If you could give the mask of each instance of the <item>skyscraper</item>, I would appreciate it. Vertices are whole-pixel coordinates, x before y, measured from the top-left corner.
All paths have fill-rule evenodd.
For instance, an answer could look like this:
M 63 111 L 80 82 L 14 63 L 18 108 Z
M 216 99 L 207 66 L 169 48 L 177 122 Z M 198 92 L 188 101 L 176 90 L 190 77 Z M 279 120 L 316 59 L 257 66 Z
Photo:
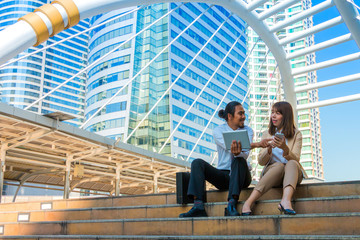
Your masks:
M 274 58 L 270 53 L 266 56 L 268 49 L 266 46 L 252 29 L 248 29 L 248 49 L 255 47 L 249 60 L 249 83 L 252 83 L 250 99 L 251 126 L 254 130 L 256 138 L 259 140 L 261 132 L 267 129 L 269 121 L 270 108 L 274 101 L 278 101 L 283 99 L 283 94 L 281 91 L 281 85 L 279 72 L 276 68 L 276 63 Z M 321 145 L 320 118 L 318 109 L 311 109 L 298 111 L 298 126 L 302 133 L 303 137 L 303 145 L 301 158 L 300 162 L 306 171 L 309 177 L 320 180 L 324 179 Z M 310 8 L 311 4 L 311 0 L 306 0 L 293 5 L 285 10 L 272 17 L 265 20 L 270 24 L 275 24 L 288 18 L 306 9 Z M 307 18 L 275 33 L 280 39 L 286 37 L 288 34 L 310 28 L 313 26 L 312 18 Z M 313 45 L 314 41 L 313 37 L 307 37 L 286 45 L 286 49 L 289 54 L 296 51 Z M 317 82 L 316 73 L 311 72 L 299 75 L 294 78 L 295 87 Z M 308 92 L 298 93 L 297 98 L 298 105 L 318 101 L 318 93 L 316 89 Z M 306 66 L 315 63 L 315 54 L 310 54 L 305 57 L 296 58 L 291 60 L 291 68 L 297 68 Z M 272 0 L 267 2 L 261 7 L 256 10 L 261 12 L 280 2 L 279 0 Z M 254 151 L 252 158 L 253 165 L 256 167 L 258 151 Z M 258 178 L 261 171 L 261 167 L 257 167 L 256 174 Z
M 82 34 L 56 46 L 43 51 L 0 69 L 0 82 L 1 86 L 0 99 L 2 101 L 20 108 L 24 108 L 38 99 L 48 92 L 71 77 L 87 65 L 87 54 L 88 34 Z M 84 116 L 85 90 L 86 74 L 83 74 L 70 81 L 62 87 L 29 109 L 40 114 L 46 114 L 50 112 L 59 111 L 71 114 L 76 117 L 68 122 L 78 126 L 83 122 Z M 15 0 L 13 1 L 4 1 L 0 2 L 0 30 L 14 23 L 21 17 L 46 3 L 50 3 L 50 0 L 41 0 L 33 1 Z M 33 52 L 43 47 L 59 41 L 86 29 L 89 27 L 88 19 L 80 22 L 77 26 L 63 31 L 37 47 L 31 47 L 24 52 L 17 56 L 17 58 Z
M 150 61 L 199 15 L 208 9 L 209 5 L 202 3 L 187 3 L 180 7 L 176 3 L 156 4 L 140 9 L 135 13 L 124 15 L 108 25 L 90 33 L 89 50 L 89 64 L 120 43 L 123 42 L 173 9 L 177 9 L 170 14 L 116 51 L 89 70 L 88 77 L 86 103 L 86 115 L 87 119 L 97 111 L 112 95 L 123 87 L 123 91 L 108 105 L 86 124 L 85 128 L 106 136 L 125 139 L 132 134 L 128 142 L 151 151 L 157 151 L 181 159 L 186 159 L 225 93 L 227 88 L 235 77 L 245 58 L 246 46 L 245 22 L 235 16 L 230 16 L 230 12 L 216 5 L 210 9 L 165 51 L 152 62 L 148 68 L 142 70 Z M 216 158 L 212 129 L 223 121 L 216 116 L 197 146 L 191 159 L 200 157 L 213 163 Z M 247 71 L 246 66 L 240 73 L 221 107 L 231 100 L 243 101 L 247 90 Z M 132 9 L 122 9 L 94 17 L 90 20 L 90 24 L 98 24 L 114 16 L 130 11 Z M 239 39 L 229 56 L 208 84 L 207 83 L 217 67 L 230 49 L 236 39 Z M 178 123 L 206 84 L 207 86 L 182 123 Z M 205 48 L 186 71 L 182 74 L 187 65 L 206 43 Z M 207 41 L 226 18 L 230 18 L 207 45 Z M 140 124 L 144 117 L 161 97 L 163 98 L 146 119 Z M 168 137 L 177 126 L 178 127 L 169 143 L 164 145 Z M 139 74 L 126 88 L 122 86 Z M 169 86 L 176 81 L 174 87 L 168 91 Z M 243 105 L 248 110 L 248 100 Z

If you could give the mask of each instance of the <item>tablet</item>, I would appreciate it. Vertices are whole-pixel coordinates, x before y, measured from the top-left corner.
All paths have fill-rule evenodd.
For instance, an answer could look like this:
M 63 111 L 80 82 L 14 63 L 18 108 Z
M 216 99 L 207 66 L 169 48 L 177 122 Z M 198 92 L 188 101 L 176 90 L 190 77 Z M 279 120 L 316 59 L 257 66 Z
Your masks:
M 247 130 L 237 130 L 235 131 L 223 132 L 223 136 L 226 149 L 226 150 L 230 150 L 231 149 L 231 145 L 233 140 L 238 141 L 236 142 L 240 141 L 242 146 L 242 151 L 246 151 L 251 149 L 251 145 L 248 134 Z

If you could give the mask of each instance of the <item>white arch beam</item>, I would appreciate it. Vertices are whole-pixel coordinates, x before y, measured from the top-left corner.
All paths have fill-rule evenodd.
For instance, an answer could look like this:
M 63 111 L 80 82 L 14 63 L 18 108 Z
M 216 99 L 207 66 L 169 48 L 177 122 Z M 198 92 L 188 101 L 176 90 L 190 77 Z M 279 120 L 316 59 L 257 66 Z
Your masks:
M 109 23 L 110 22 L 115 20 L 132 13 L 137 11 L 145 7 L 147 5 L 144 5 L 144 6 L 136 8 L 131 11 L 123 13 L 117 16 L 92 27 L 89 28 L 65 38 L 53 43 L 49 45 L 47 45 L 42 48 L 28 54 L 22 56 L 16 59 L 11 60 L 0 66 L 0 68 L 2 68 L 11 64 L 15 62 L 19 61 L 35 54 L 41 52 L 67 41 L 92 30 Z M 0 63 L 2 62 L 0 58 Z M 1 45 L 0 47 L 1 49 Z
M 322 107 L 336 104 L 349 102 L 354 101 L 359 101 L 360 99 L 360 94 L 355 94 L 348 96 L 335 98 L 333 99 L 326 100 L 310 103 L 307 104 L 297 105 L 297 110 L 304 110 L 309 109 Z
M 261 6 L 269 0 L 255 0 L 251 2 L 250 2 L 247 7 L 248 12 L 249 11 L 252 11 Z
M 280 45 L 285 45 L 300 39 L 316 33 L 343 23 L 343 20 L 340 16 L 322 23 L 315 26 L 302 31 L 295 34 L 292 34 L 287 37 L 280 40 Z
M 311 90 L 318 89 L 324 87 L 331 86 L 343 83 L 345 83 L 353 81 L 360 80 L 360 73 L 356 74 L 350 75 L 347 76 L 333 79 L 319 82 L 302 86 L 299 86 L 295 88 L 295 92 L 298 93 Z
M 299 0 L 286 0 L 288 1 L 283 1 L 278 4 L 259 14 L 259 20 L 265 20 L 265 19 L 270 17 L 275 14 L 295 4 Z
M 358 47 L 360 48 L 360 27 L 359 14 L 355 7 L 347 1 L 343 0 L 333 0 L 335 3 L 339 12 L 343 18 L 348 28 L 352 34 Z
M 353 40 L 351 33 L 348 33 L 348 34 L 332 39 L 328 40 L 312 46 L 311 47 L 307 47 L 303 49 L 295 51 L 295 52 L 287 54 L 286 59 L 288 60 L 296 58 L 301 56 L 305 56 L 307 54 L 319 51 L 339 44 L 344 43 L 348 41 Z
M 0 63 L 1 65 L 18 54 L 24 51 L 36 43 L 36 34 L 29 24 L 23 21 L 20 21 L 16 23 L 1 31 L 0 32 Z
M 323 11 L 333 6 L 334 5 L 332 1 L 330 0 L 328 0 L 304 11 L 292 17 L 278 23 L 270 27 L 270 31 L 273 32 L 279 31 L 280 30 L 290 25 L 313 15 L 321 11 Z
M 299 68 L 295 69 L 292 70 L 294 76 L 309 72 L 314 71 L 325 68 L 340 64 L 348 62 L 353 61 L 360 59 L 360 52 L 356 53 L 350 54 L 349 55 L 333 59 L 315 64 L 304 67 Z

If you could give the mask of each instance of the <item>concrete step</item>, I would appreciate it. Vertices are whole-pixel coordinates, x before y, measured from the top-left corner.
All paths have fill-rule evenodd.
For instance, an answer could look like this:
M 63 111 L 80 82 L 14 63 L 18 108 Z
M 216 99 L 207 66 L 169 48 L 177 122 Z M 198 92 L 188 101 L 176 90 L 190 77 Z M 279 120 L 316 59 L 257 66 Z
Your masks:
M 183 240 L 211 240 L 222 239 L 226 240 L 249 239 L 256 239 L 277 240 L 281 239 L 292 240 L 302 240 L 306 239 L 323 240 L 341 240 L 360 239 L 360 235 L 302 235 L 269 235 L 265 236 L 243 235 L 229 235 L 207 236 L 176 236 L 170 235 L 162 236 L 158 235 L 152 236 L 137 235 L 133 236 L 129 235 L 115 235 L 113 236 L 103 235 L 54 235 L 36 235 L 32 236 L 8 236 L 0 237 L 0 239 L 12 239 L 35 240 L 55 240 L 64 239 L 68 240 L 89 239 L 103 240 L 114 239 L 126 239 L 137 240 L 150 239 Z
M 168 194 L 158 194 L 138 195 L 130 196 L 108 197 L 96 197 L 75 199 L 44 201 L 22 202 L 8 203 L 4 203 L 0 204 L 0 211 L 14 210 L 19 211 L 33 210 L 52 209 L 72 209 L 79 208 L 102 207 L 129 206 L 153 205 L 174 204 L 176 203 L 176 197 L 174 193 Z
M 184 206 L 176 204 L 169 204 L 165 205 L 132 206 L 116 207 L 107 207 L 87 208 L 52 210 L 14 211 L 10 211 L 0 212 L 0 222 L 28 222 L 51 221 L 82 220 L 113 219 L 126 219 L 149 218 L 176 218 L 180 213 L 188 211 L 193 205 Z M 300 198 L 293 202 L 294 209 L 299 214 L 322 213 L 333 213 L 360 212 L 360 195 L 356 196 L 333 197 L 319 198 Z M 280 200 L 266 200 L 258 201 L 254 208 L 254 215 L 272 215 L 279 214 L 277 207 Z M 207 203 L 205 207 L 209 216 L 214 217 L 224 216 L 224 209 L 227 205 L 227 202 L 218 202 L 216 203 Z M 239 213 L 242 207 L 243 201 L 238 206 Z
M 261 235 L 360 235 L 360 213 L 331 213 L 329 214 L 299 214 L 295 216 L 278 215 L 240 217 L 217 217 L 186 219 L 173 218 L 141 219 L 89 220 L 42 222 L 24 223 L 5 223 L 0 225 L 0 234 L 5 236 L 32 235 L 129 235 L 134 235 L 147 236 L 151 235 L 172 236 L 201 236 L 242 235 L 252 235 L 256 236 Z
M 0 211 L 21 211 L 40 210 L 45 208 L 58 209 L 72 209 L 83 208 L 106 207 L 131 206 L 157 205 L 172 204 L 176 204 L 176 197 L 174 193 L 168 194 L 155 194 L 131 196 L 109 197 L 90 198 L 82 199 L 59 200 L 49 201 L 24 202 L 14 203 L 6 203 L 0 204 Z M 334 197 L 339 196 L 347 196 L 360 195 L 360 181 L 352 181 L 348 182 L 319 183 L 311 184 L 303 184 L 298 187 L 295 193 L 294 198 Z M 207 202 L 221 202 L 227 200 L 227 191 L 213 191 L 207 191 Z M 273 188 L 259 199 L 262 200 L 267 200 L 280 199 L 282 194 L 282 188 Z M 240 197 L 240 201 L 247 199 L 251 192 L 252 188 L 242 190 Z

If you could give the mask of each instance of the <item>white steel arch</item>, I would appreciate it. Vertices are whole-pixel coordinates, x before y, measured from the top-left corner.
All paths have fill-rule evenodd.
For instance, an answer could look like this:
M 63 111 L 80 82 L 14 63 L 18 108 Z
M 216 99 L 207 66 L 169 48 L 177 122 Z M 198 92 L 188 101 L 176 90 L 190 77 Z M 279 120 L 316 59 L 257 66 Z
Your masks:
M 354 40 L 360 49 L 360 19 L 359 14 L 352 0 L 327 0 L 293 17 L 270 26 L 267 24 L 266 19 L 294 4 L 302 0 L 290 0 L 282 1 L 270 8 L 260 13 L 256 13 L 256 8 L 264 4 L 268 0 L 255 0 L 248 3 L 242 0 L 235 0 L 231 1 L 225 0 L 189 0 L 189 2 L 202 2 L 219 5 L 232 10 L 233 13 L 241 17 L 259 36 L 266 44 L 275 58 L 277 62 L 282 80 L 285 97 L 293 106 L 297 106 L 295 90 L 293 80 L 294 76 L 339 64 L 360 59 L 360 52 L 305 67 L 301 69 L 291 70 L 290 60 L 299 55 L 304 56 L 308 53 L 329 47 L 350 40 Z M 19 19 L 17 23 L 0 32 L 0 65 L 19 53 L 33 45 L 37 45 L 66 28 L 76 25 L 81 20 L 102 13 L 108 12 L 112 10 L 148 4 L 172 2 L 179 2 L 174 0 L 54 0 L 51 4 L 47 4 L 35 10 L 35 13 L 31 13 Z M 284 46 L 289 43 L 337 25 L 345 22 L 350 32 L 350 34 L 315 45 L 310 49 L 306 49 L 296 54 L 292 54 L 286 53 Z M 304 19 L 334 6 L 339 10 L 340 16 L 306 30 L 292 34 L 285 38 L 279 39 L 276 34 L 276 32 L 296 22 Z M 338 103 L 336 100 L 315 104 L 307 104 L 306 108 L 311 108 Z M 343 99 L 338 102 L 360 100 L 359 94 L 357 94 Z M 335 82 L 337 85 L 343 81 Z M 330 84 L 335 84 L 334 80 Z M 328 85 L 325 81 L 324 86 Z

